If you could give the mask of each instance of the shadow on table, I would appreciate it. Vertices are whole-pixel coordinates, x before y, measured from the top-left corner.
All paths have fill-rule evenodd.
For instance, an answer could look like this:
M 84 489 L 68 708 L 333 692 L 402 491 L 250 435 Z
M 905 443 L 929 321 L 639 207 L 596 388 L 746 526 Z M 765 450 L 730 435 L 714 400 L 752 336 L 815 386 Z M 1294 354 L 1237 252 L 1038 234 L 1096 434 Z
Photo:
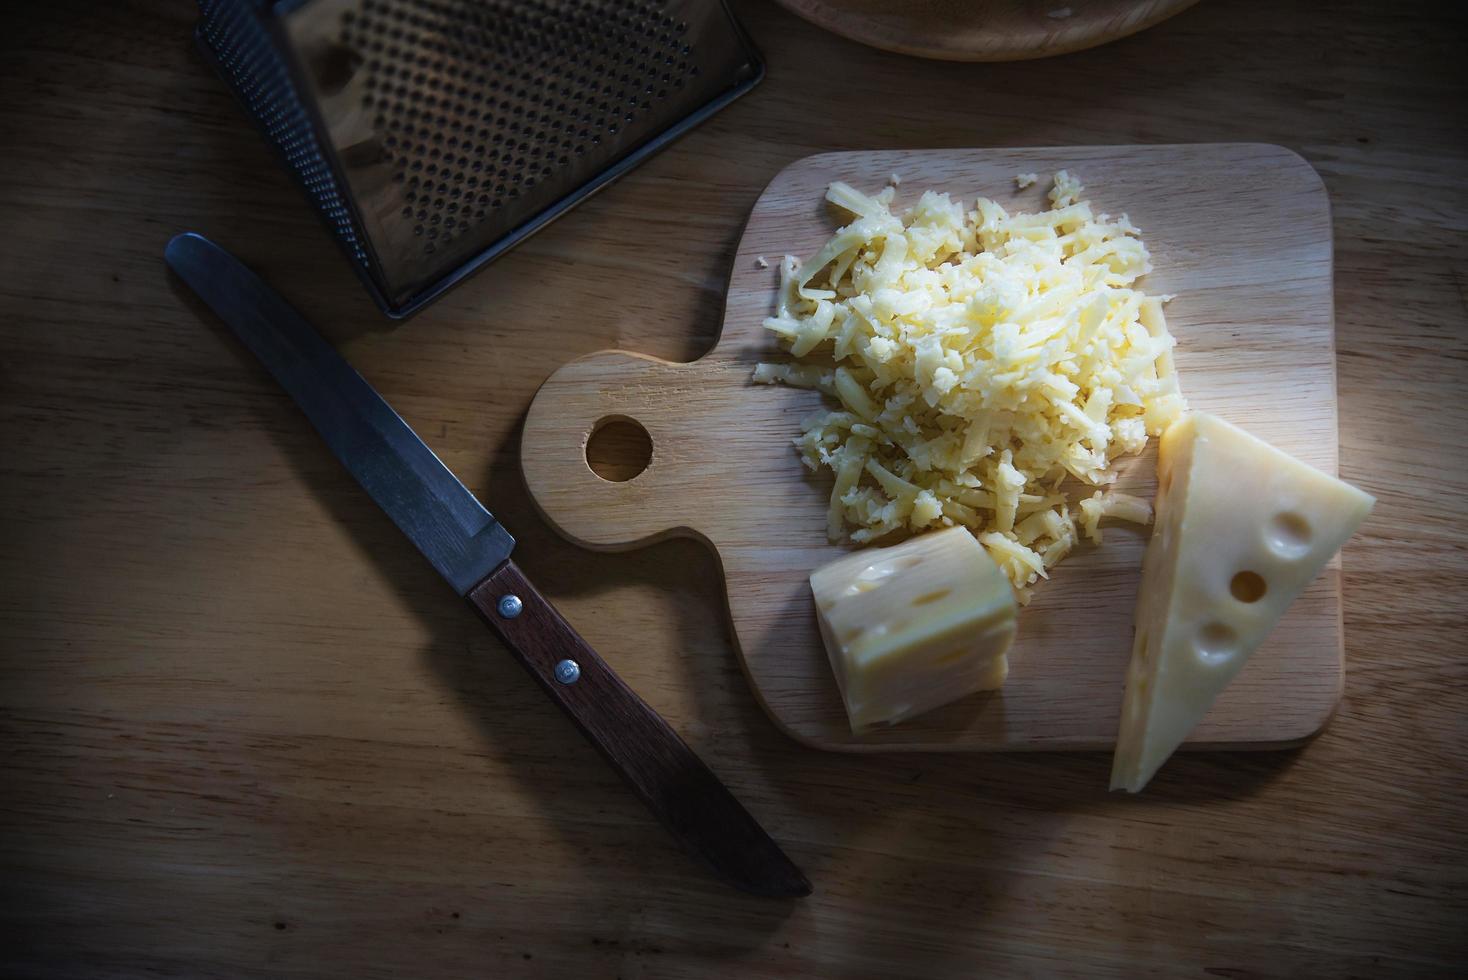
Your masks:
M 838 959 L 845 969 L 829 964 L 821 976 L 864 978 L 875 974 L 923 977 L 970 974 L 979 936 L 1007 929 L 1044 931 L 1054 903 L 1097 901 L 1098 886 L 1152 887 L 1157 852 L 1181 846 L 1170 834 L 1184 822 L 1178 811 L 1247 798 L 1290 769 L 1298 752 L 1185 753 L 1174 758 L 1143 795 L 1109 794 L 1110 753 L 898 754 L 856 755 L 815 751 L 781 738 L 757 737 L 755 763 L 782 799 L 772 807 L 792 829 L 792 850 L 821 894 L 882 925 L 872 929 L 847 929 Z M 1064 960 L 1063 937 L 1050 936 L 1041 942 L 1059 941 L 1057 969 Z M 1100 812 L 1110 817 L 1104 825 L 1091 818 Z M 1098 847 L 1098 832 L 1111 838 Z

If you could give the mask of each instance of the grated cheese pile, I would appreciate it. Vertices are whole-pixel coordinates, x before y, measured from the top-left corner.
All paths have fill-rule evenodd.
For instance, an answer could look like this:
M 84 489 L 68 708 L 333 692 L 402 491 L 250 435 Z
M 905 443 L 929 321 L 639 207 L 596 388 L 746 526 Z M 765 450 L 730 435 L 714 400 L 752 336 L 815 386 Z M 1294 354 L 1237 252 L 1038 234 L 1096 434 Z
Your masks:
M 1128 218 L 1093 213 L 1079 183 L 1064 170 L 1054 175 L 1050 211 L 1012 214 L 982 197 L 970 211 L 944 193 L 927 192 L 903 215 L 892 214 L 893 187 L 870 197 L 841 182 L 830 184 L 825 199 L 855 216 L 806 263 L 787 255 L 781 263 L 777 312 L 763 323 L 789 347 L 792 363 L 757 365 L 753 380 L 820 389 L 840 405 L 809 417 L 795 442 L 807 467 L 835 472 L 827 529 L 832 539 L 865 543 L 895 533 L 957 523 L 973 530 L 1021 594 L 1078 543 L 1077 523 L 1098 544 L 1103 516 L 1150 523 L 1148 502 L 1125 494 L 1097 492 L 1074 512 L 1060 486 L 1068 477 L 1098 487 L 1115 481 L 1114 459 L 1138 452 L 1187 408 L 1178 388 L 1161 298 L 1145 295 L 1134 283 L 1151 269 L 1148 251 Z

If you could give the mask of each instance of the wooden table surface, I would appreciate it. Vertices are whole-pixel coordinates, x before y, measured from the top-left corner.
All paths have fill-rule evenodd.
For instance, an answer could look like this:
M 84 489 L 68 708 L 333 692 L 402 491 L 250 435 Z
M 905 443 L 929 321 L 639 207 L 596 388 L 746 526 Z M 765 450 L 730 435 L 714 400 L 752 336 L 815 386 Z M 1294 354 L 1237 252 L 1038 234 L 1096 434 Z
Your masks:
M 764 0 L 737 4 L 770 65 L 759 89 L 412 321 L 389 330 L 302 199 L 192 48 L 190 3 L 53 1 L 10 13 L 0 61 L 0 272 L 0 976 L 451 976 L 532 977 L 1415 976 L 1450 973 L 1467 961 L 1468 681 L 1463 635 L 1468 584 L 1468 386 L 1465 20 L 1443 6 L 1207 0 L 1168 23 L 1110 46 L 1053 60 L 999 65 L 928 64 L 827 36 Z M 615 346 L 688 360 L 711 346 L 740 222 L 768 179 L 790 160 L 826 149 L 1266 140 L 1296 148 L 1321 172 L 1334 204 L 1342 475 L 1378 496 L 1378 509 L 1344 554 L 1348 680 L 1339 713 L 1322 738 L 1298 752 L 1178 757 L 1139 799 L 1108 795 L 1104 754 L 849 757 L 804 749 L 779 734 L 757 707 L 731 655 L 716 562 L 689 540 L 622 555 L 585 553 L 555 537 L 530 507 L 516 463 L 520 417 L 541 380 L 572 355 Z M 702 753 L 816 882 L 814 896 L 788 904 L 735 894 L 691 864 L 331 457 L 273 381 L 164 271 L 162 245 L 185 227 L 208 232 L 252 264 L 318 324 L 520 538 L 519 561 L 622 674 Z

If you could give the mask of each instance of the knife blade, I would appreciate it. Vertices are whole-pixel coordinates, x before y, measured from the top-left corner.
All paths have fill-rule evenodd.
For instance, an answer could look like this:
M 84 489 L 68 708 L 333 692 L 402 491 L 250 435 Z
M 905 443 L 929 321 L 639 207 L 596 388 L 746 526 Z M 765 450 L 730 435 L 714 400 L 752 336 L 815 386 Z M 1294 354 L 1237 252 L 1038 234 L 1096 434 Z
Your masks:
M 164 250 L 167 264 L 249 348 L 302 409 L 339 460 L 456 591 L 463 596 L 552 700 L 561 708 L 680 843 L 731 885 L 753 894 L 794 897 L 810 894 L 811 884 L 710 769 L 660 716 L 628 687 L 541 594 L 510 558 L 515 540 L 362 377 L 285 300 L 225 250 L 192 231 L 175 236 Z

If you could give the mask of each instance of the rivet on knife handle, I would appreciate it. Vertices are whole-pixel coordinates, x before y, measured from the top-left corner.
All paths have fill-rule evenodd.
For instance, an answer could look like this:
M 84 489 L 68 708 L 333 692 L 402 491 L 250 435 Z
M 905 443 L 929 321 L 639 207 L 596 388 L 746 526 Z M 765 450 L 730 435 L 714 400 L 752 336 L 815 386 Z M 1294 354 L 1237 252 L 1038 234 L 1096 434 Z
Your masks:
M 466 598 L 555 701 L 662 822 L 693 853 L 731 884 L 750 893 L 774 896 L 803 896 L 812 890 L 807 879 L 696 754 L 658 714 L 633 692 L 545 599 L 511 559 L 470 590 Z M 512 617 L 503 616 L 503 597 L 519 596 L 522 611 Z

